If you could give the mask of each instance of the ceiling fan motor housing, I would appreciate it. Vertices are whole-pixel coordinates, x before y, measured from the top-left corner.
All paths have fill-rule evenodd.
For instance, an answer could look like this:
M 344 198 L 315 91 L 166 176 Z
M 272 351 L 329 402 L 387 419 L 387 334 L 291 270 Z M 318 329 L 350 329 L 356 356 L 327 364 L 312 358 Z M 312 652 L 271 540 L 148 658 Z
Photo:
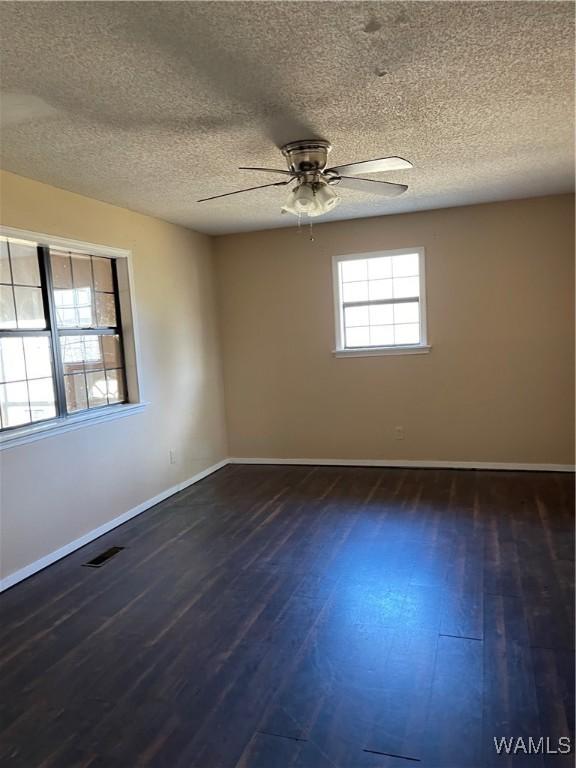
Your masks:
M 289 170 L 298 175 L 308 174 L 312 177 L 323 171 L 327 163 L 327 156 L 331 149 L 331 144 L 323 140 L 302 140 L 288 143 L 282 147 L 282 152 L 286 159 Z

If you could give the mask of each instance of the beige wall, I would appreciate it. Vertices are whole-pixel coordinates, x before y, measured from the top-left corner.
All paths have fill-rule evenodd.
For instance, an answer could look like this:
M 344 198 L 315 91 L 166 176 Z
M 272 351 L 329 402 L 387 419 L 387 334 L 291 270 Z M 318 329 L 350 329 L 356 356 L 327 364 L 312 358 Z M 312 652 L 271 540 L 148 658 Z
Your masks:
M 294 228 L 219 237 L 216 244 L 230 455 L 241 457 L 292 458 L 397 459 L 572 464 L 574 460 L 574 275 L 573 196 L 550 197 L 326 224 L 314 227 L 315 242 Z M 334 332 L 331 255 L 418 246 L 426 248 L 429 340 L 433 350 L 427 355 L 335 359 L 332 355 Z M 405 426 L 405 440 L 394 440 L 394 426 Z
M 0 178 L 0 222 L 4 225 L 133 250 L 135 299 L 141 356 L 140 376 L 144 399 L 151 403 L 144 412 L 6 450 L 0 453 L 0 577 L 9 575 L 206 468 L 227 456 L 220 359 L 214 298 L 213 269 L 210 239 L 182 228 L 3 172 Z M 169 464 L 169 449 L 176 449 L 177 464 Z

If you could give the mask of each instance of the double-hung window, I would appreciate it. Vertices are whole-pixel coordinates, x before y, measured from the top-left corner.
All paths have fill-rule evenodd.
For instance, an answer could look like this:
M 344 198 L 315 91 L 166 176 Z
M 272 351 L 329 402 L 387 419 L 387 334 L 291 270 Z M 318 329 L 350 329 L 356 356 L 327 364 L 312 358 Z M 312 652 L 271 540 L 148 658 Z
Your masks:
M 424 255 L 422 248 L 400 250 L 333 257 L 336 331 L 336 354 L 378 354 L 427 351 Z
M 0 430 L 4 433 L 45 422 L 77 416 L 87 417 L 111 410 L 128 401 L 117 259 L 46 242 L 35 242 L 0 235 Z

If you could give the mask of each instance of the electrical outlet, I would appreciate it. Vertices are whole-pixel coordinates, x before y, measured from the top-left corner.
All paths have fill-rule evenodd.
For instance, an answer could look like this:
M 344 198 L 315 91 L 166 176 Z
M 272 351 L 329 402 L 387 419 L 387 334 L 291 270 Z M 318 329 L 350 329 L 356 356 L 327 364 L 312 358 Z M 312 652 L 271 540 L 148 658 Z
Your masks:
M 403 440 L 405 436 L 404 430 L 404 426 L 396 426 L 394 431 L 395 433 L 395 439 L 398 440 Z
M 170 462 L 172 465 L 176 464 L 176 453 L 175 449 L 171 449 L 169 452 Z

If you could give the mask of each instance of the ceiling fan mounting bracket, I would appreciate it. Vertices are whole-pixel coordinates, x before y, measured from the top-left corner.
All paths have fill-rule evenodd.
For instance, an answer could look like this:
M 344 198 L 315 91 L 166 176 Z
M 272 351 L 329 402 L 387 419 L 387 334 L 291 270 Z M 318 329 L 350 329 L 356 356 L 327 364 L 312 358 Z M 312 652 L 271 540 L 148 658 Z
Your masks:
M 298 140 L 285 145 L 280 149 L 286 159 L 287 165 L 289 170 L 296 174 L 307 173 L 311 173 L 322 171 L 326 166 L 328 153 L 331 151 L 331 145 L 328 141 L 320 140 Z

